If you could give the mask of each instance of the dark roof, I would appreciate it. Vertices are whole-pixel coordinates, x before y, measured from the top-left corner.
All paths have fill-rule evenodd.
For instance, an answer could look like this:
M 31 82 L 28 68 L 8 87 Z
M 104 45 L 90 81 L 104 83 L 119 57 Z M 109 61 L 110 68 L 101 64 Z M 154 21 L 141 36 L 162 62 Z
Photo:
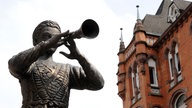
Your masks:
M 160 36 L 161 36 L 162 33 L 169 27 L 171 23 L 168 23 L 167 20 L 168 11 L 170 4 L 172 4 L 174 2 L 180 10 L 184 10 L 190 3 L 190 2 L 182 0 L 172 0 L 174 1 L 168 0 L 163 0 L 157 11 L 155 15 L 151 15 L 147 14 L 142 21 L 145 28 L 146 33 L 149 34 Z
M 177 5 L 180 10 L 185 10 L 186 8 L 191 2 L 187 1 L 179 0 L 174 0 L 175 4 Z

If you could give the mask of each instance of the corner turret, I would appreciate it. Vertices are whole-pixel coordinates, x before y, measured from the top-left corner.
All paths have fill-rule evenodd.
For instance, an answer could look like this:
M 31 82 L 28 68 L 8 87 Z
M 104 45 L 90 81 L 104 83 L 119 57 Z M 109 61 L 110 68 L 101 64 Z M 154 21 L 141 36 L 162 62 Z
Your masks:
M 143 74 L 145 73 L 145 69 L 144 65 L 146 61 L 147 56 L 146 49 L 146 44 L 147 46 L 146 39 L 146 34 L 145 29 L 142 23 L 142 21 L 139 16 L 139 5 L 135 6 L 137 7 L 137 21 L 135 25 L 134 32 L 135 43 L 136 51 L 136 56 L 137 62 L 140 66 L 140 70 L 139 68 L 140 72 L 142 72 Z

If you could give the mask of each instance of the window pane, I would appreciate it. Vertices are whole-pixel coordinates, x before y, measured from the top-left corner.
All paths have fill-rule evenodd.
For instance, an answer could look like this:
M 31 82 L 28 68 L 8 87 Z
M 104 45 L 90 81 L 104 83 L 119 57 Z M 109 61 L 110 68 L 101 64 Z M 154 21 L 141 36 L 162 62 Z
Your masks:
M 172 58 L 173 58 L 171 53 L 169 51 L 168 56 L 169 67 L 170 73 L 170 77 L 172 81 L 173 78 L 173 69 Z
M 149 59 L 148 61 L 149 71 L 149 77 L 151 86 L 158 86 L 158 80 L 157 82 L 158 78 L 156 68 L 156 63 L 153 59 Z
M 135 77 L 133 72 L 132 75 L 132 88 L 133 98 L 135 95 L 135 90 L 134 85 L 134 81 Z
M 176 59 L 177 65 L 176 63 L 177 67 L 177 70 L 178 72 L 181 71 L 180 62 L 179 55 L 180 54 L 176 53 Z
M 185 96 L 184 94 L 183 94 L 179 96 L 175 103 L 175 108 L 182 108 L 180 107 L 184 106 L 185 102 L 184 104 Z
M 153 67 L 149 67 L 149 71 L 150 79 L 150 84 L 155 84 L 154 73 L 154 68 Z
M 140 88 L 139 85 L 139 80 L 138 71 L 136 74 L 136 85 L 138 89 Z

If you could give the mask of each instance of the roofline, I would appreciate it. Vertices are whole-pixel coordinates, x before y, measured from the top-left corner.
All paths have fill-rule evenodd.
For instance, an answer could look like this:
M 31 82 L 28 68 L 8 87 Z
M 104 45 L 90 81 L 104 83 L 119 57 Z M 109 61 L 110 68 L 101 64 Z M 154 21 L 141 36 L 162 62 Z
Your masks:
M 158 33 L 146 32 L 147 35 L 152 35 L 158 37 L 160 37 L 162 35 Z
M 181 15 L 167 28 L 166 31 L 163 32 L 159 39 L 155 42 L 154 47 L 159 48 L 166 39 L 167 41 L 167 38 L 171 36 L 173 31 L 175 31 L 177 27 L 181 25 L 181 24 L 183 24 L 178 22 L 182 22 L 192 14 L 192 3 L 190 3 L 188 7 L 187 5 L 187 7 L 183 13 L 181 13 Z

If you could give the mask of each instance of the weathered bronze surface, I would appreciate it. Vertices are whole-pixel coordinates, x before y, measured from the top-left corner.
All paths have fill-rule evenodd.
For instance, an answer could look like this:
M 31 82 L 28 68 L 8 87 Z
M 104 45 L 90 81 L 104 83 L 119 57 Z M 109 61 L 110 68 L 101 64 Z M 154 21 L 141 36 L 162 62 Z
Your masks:
M 98 90 L 104 87 L 104 80 L 102 76 L 98 71 L 79 51 L 75 43 L 74 39 L 69 37 L 73 34 L 68 31 L 62 33 L 58 24 L 53 21 L 47 20 L 40 23 L 35 29 L 33 33 L 33 43 L 34 47 L 21 52 L 11 58 L 8 62 L 10 73 L 19 80 L 21 87 L 22 95 L 23 97 L 22 108 L 68 108 L 69 97 L 70 93 L 70 89 L 79 89 Z M 60 52 L 61 54 L 70 59 L 75 59 L 80 63 L 81 67 L 74 66 L 69 64 L 65 64 L 57 63 L 53 61 L 52 56 L 58 47 L 63 46 L 61 45 L 65 45 L 69 50 L 70 54 L 64 52 Z

